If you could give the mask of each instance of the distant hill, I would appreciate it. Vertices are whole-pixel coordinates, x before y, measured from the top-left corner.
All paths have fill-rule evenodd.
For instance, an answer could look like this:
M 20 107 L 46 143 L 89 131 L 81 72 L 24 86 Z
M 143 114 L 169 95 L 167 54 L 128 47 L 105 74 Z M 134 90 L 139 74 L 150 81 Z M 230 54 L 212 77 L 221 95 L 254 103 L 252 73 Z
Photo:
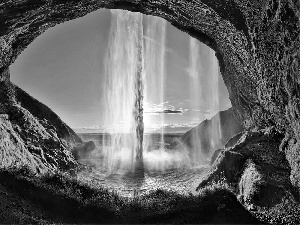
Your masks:
M 192 164 L 200 164 L 206 162 L 207 158 L 211 156 L 215 150 L 219 149 L 224 147 L 227 142 L 231 137 L 244 130 L 242 124 L 238 122 L 234 116 L 232 108 L 227 109 L 229 110 L 221 111 L 209 120 L 205 120 L 196 127 L 187 132 L 182 136 L 181 141 L 184 146 L 189 149 L 189 154 Z

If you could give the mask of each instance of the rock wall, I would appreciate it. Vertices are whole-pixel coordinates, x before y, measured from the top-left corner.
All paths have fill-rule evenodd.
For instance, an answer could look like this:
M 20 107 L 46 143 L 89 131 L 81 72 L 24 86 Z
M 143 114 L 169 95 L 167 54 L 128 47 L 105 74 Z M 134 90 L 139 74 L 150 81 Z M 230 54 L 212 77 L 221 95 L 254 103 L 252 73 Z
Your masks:
M 199 190 L 208 184 L 212 184 L 224 181 L 228 184 L 237 195 L 238 200 L 253 214 L 264 222 L 271 224 L 300 224 L 300 212 L 299 195 L 293 186 L 289 177 L 291 173 L 291 169 L 284 152 L 278 150 L 281 143 L 282 134 L 278 133 L 274 128 L 255 131 L 245 131 L 237 144 L 232 147 L 222 150 L 212 166 L 210 171 L 204 179 L 200 183 L 197 189 Z
M 247 128 L 262 128 L 273 126 L 278 131 L 286 134 L 286 141 L 282 148 L 285 152 L 292 168 L 292 173 L 296 174 L 299 169 L 300 158 L 298 147 L 300 140 L 300 107 L 299 77 L 300 25 L 299 21 L 300 15 L 300 2 L 296 0 L 178 0 L 76 0 L 54 0 L 48 1 L 24 0 L 22 1 L 8 1 L 0 4 L 0 73 L 1 75 L 26 47 L 39 35 L 52 26 L 84 15 L 100 8 L 120 8 L 158 16 L 164 18 L 180 29 L 195 37 L 215 50 L 220 63 L 222 76 L 228 89 L 234 111 Z M 300 177 L 292 176 L 292 182 L 298 185 Z M 13 96 L 8 97 L 13 101 Z
M 13 87 L 15 91 L 15 96 L 16 100 L 22 107 L 26 109 L 43 124 L 43 126 L 50 130 L 50 129 L 54 130 L 57 134 L 58 138 L 62 139 L 71 144 L 83 143 L 80 137 L 66 124 L 62 121 L 58 115 L 54 113 L 51 109 L 34 98 L 32 97 L 20 88 L 15 85 L 13 85 Z

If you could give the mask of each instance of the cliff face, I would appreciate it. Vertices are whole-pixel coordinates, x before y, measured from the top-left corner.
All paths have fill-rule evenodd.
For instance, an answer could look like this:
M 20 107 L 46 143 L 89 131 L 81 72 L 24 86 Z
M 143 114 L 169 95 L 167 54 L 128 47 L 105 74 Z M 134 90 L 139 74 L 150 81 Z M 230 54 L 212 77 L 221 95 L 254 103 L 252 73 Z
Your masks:
M 35 117 L 39 120 L 40 120 L 44 127 L 48 128 L 46 129 L 51 129 L 56 131 L 58 138 L 62 139 L 71 144 L 75 144 L 80 143 L 82 142 L 81 138 L 66 124 L 60 119 L 58 115 L 54 113 L 51 109 L 34 98 L 18 87 L 14 85 L 13 86 L 15 92 L 16 100 L 22 107 L 26 109 Z
M 183 135 L 181 139 L 184 145 L 189 149 L 190 157 L 194 162 L 192 163 L 199 163 L 206 158 L 211 156 L 215 150 L 219 149 L 223 149 L 230 138 L 243 131 L 244 129 L 242 125 L 236 119 L 231 108 L 220 112 L 214 116 L 209 120 L 205 120 L 196 127 L 187 132 Z
M 30 168 L 34 173 L 43 173 L 51 170 L 71 168 L 77 164 L 72 156 L 70 149 L 74 145 L 82 142 L 80 138 L 53 112 L 49 108 L 30 96 L 25 92 L 11 83 L 8 78 L 0 84 L 1 96 L 0 105 L 0 168 L 19 167 L 25 166 Z M 7 71 L 5 76 L 9 76 L 9 71 Z
M 286 136 L 281 148 L 285 153 L 292 168 L 292 182 L 299 185 L 300 179 L 299 175 L 300 159 L 298 148 L 300 141 L 300 92 L 299 79 L 300 38 L 299 33 L 300 3 L 296 0 L 202 0 L 195 1 L 185 0 L 82 0 L 75 1 L 69 0 L 35 1 L 25 0 L 21 1 L 8 1 L 0 4 L 0 81 L 5 80 L 5 72 L 9 66 L 18 56 L 34 39 L 48 28 L 55 25 L 84 15 L 100 8 L 120 8 L 163 17 L 175 26 L 200 40 L 215 50 L 220 63 L 222 75 L 228 90 L 234 111 L 247 128 L 263 128 L 273 126 L 278 131 Z M 8 96 L 10 103 L 14 101 L 13 94 Z

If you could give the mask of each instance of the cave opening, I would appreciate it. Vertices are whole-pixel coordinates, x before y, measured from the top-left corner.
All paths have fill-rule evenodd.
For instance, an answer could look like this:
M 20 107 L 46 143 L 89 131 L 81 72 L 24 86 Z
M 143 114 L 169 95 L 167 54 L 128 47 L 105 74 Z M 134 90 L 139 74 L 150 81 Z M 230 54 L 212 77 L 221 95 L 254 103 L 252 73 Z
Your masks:
M 111 222 L 136 223 L 167 222 L 172 223 L 265 223 L 299 224 L 299 139 L 299 99 L 296 91 L 299 85 L 298 79 L 299 39 L 294 35 L 298 33 L 299 6 L 292 1 L 233 1 L 213 1 L 209 0 L 189 1 L 134 1 L 130 0 L 90 1 L 31 1 L 26 0 L 0 2 L 1 19 L 0 24 L 0 148 L 2 201 L 4 222 L 44 223 L 45 217 L 48 222 L 87 223 Z M 144 164 L 141 173 L 113 170 L 105 175 L 99 173 L 99 159 L 106 157 L 99 151 L 95 151 L 95 142 L 83 142 L 84 136 L 96 137 L 95 131 L 104 132 L 100 121 L 109 123 L 101 114 L 106 112 L 101 93 L 108 94 L 103 86 L 107 84 L 99 75 L 107 64 L 103 63 L 108 47 L 104 42 L 115 38 L 108 38 L 111 28 L 105 17 L 97 21 L 98 25 L 85 24 L 76 19 L 101 8 L 123 9 L 164 18 L 174 26 L 207 45 L 215 51 L 223 78 L 229 93 L 232 109 L 218 112 L 218 117 L 212 117 L 190 130 L 185 125 L 191 123 L 192 115 L 181 127 L 179 121 L 158 124 L 156 144 L 146 146 L 147 138 L 143 139 L 143 153 L 152 153 L 157 150 L 158 154 L 143 154 Z M 196 91 L 192 92 L 193 68 L 190 64 L 190 45 L 195 53 L 197 48 L 189 41 L 177 43 L 178 53 L 187 63 L 175 59 L 176 70 L 168 67 L 168 56 L 175 57 L 174 49 L 168 44 L 180 34 L 168 35 L 168 23 L 166 33 L 166 46 L 158 50 L 165 53 L 166 75 L 163 84 L 150 94 L 164 92 L 163 100 L 168 98 L 167 92 L 182 93 L 175 100 L 186 94 L 192 105 L 192 98 L 202 96 Z M 197 154 L 193 154 L 193 139 L 205 138 L 215 121 L 219 126 L 221 135 L 216 139 L 222 140 L 221 148 L 216 150 L 211 158 L 212 167 L 202 178 L 205 164 L 174 168 L 183 155 L 166 160 L 170 151 L 186 149 L 190 164 L 192 159 L 199 163 Z M 144 123 L 153 124 L 154 116 L 159 121 L 168 121 L 171 116 L 183 118 L 192 111 L 187 107 L 177 107 L 170 99 L 138 108 L 128 114 L 138 123 L 143 108 Z M 19 83 L 42 88 L 34 94 L 28 87 L 21 87 L 47 105 L 41 103 L 13 84 L 9 77 L 17 84 L 16 67 L 12 64 L 27 46 L 30 52 L 32 42 L 42 53 L 29 57 L 40 66 L 27 66 L 27 72 L 36 79 L 25 76 L 25 68 L 19 70 L 23 80 Z M 67 21 L 79 24 L 79 28 L 62 28 L 61 34 L 65 31 L 72 37 L 59 38 L 52 36 L 53 46 L 37 45 L 33 41 L 36 37 L 43 38 L 44 31 Z M 218 147 L 213 141 L 195 142 L 196 148 L 207 149 Z M 169 136 L 173 128 L 180 130 L 179 143 L 169 143 Z M 232 128 L 233 119 L 229 119 L 232 111 L 245 127 Z M 133 79 L 137 85 L 135 100 L 143 98 L 139 79 Z M 134 199 L 124 197 L 135 193 L 147 194 Z M 79 137 L 68 125 L 74 128 L 83 128 Z M 152 44 L 150 35 L 144 35 L 143 42 Z M 60 96 L 49 104 L 47 99 L 54 94 Z M 145 128 L 143 137 L 155 135 Z M 44 76 L 36 72 L 37 67 L 45 74 L 48 67 L 49 73 Z M 187 187 L 199 191 L 191 196 Z M 146 160 L 149 156 L 155 164 L 148 165 Z M 84 157 L 92 159 L 84 165 Z M 178 82 L 177 72 L 183 77 Z M 150 88 L 145 87 L 146 98 Z M 69 50 L 63 56 L 60 51 Z M 94 33 L 96 38 L 91 38 L 90 33 Z M 72 92 L 67 86 L 72 83 Z M 137 131 L 133 136 L 138 139 Z M 135 101 L 136 105 L 141 105 L 139 101 Z M 226 135 L 231 139 L 226 142 Z M 105 35 L 98 32 L 99 28 Z M 55 53 L 47 56 L 48 52 Z
M 203 171 L 202 165 L 207 165 L 210 157 L 214 151 L 221 147 L 220 117 L 216 115 L 219 111 L 226 110 L 231 106 L 227 90 L 221 77 L 217 59 L 213 50 L 173 26 L 162 19 L 143 15 L 144 77 L 145 81 L 144 88 L 144 148 L 145 168 L 152 173 L 151 179 L 156 179 L 158 184 L 166 187 L 170 179 L 167 172 L 175 168 L 194 168 L 189 174 L 190 178 Z M 108 89 L 105 74 L 106 63 L 113 67 L 118 64 L 109 64 L 107 57 L 109 42 L 113 37 L 109 36 L 112 31 L 112 16 L 109 10 L 103 9 L 83 17 L 55 27 L 50 29 L 36 40 L 22 53 L 11 67 L 11 81 L 39 100 L 47 105 L 78 133 L 84 141 L 94 141 L 98 149 L 102 147 L 107 133 L 120 129 L 120 124 L 127 122 L 119 118 L 115 121 L 108 121 L 104 112 L 111 113 L 117 99 L 113 99 L 108 111 L 106 97 L 113 95 L 118 96 L 121 87 L 115 92 Z M 215 116 L 213 124 L 205 128 L 207 132 L 195 132 L 185 140 L 181 139 L 186 132 L 194 128 L 202 122 Z M 97 150 L 88 157 L 79 159 L 83 162 L 90 163 L 99 170 L 99 162 L 103 157 L 107 157 L 103 152 Z M 115 47 L 115 52 L 121 51 L 120 47 L 128 45 L 124 40 L 124 35 Z M 133 187 L 146 185 L 146 189 L 151 187 L 143 177 L 142 182 L 133 181 Z M 198 136 L 205 135 L 205 146 L 210 149 L 199 150 L 202 141 Z M 120 158 L 128 158 L 128 153 L 120 151 Z M 124 180 L 122 175 L 123 183 L 129 184 L 128 177 Z M 119 107 L 127 99 L 121 98 Z M 87 177 L 87 173 L 82 173 L 81 178 Z M 109 185 L 114 187 L 115 183 L 111 181 Z M 125 88 L 123 93 L 129 90 Z M 133 188 L 129 186 L 125 190 Z M 194 180 L 195 186 L 198 181 Z

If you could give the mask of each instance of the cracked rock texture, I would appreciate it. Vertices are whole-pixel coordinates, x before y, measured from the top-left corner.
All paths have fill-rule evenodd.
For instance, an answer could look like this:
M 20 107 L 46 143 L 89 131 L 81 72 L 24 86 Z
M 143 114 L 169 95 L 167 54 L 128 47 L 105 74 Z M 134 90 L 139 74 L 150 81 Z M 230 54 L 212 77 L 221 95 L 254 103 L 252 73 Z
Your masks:
M 300 37 L 299 33 L 300 25 L 300 2 L 296 0 L 104 0 L 10 0 L 0 2 L 0 82 L 7 82 L 7 68 L 30 43 L 47 29 L 55 25 L 84 15 L 100 8 L 120 8 L 152 15 L 159 16 L 166 19 L 179 29 L 184 31 L 195 37 L 215 50 L 220 63 L 222 76 L 228 89 L 233 108 L 237 116 L 246 128 L 264 128 L 272 126 L 279 132 L 285 134 L 284 143 L 280 146 L 291 166 L 291 180 L 293 184 L 299 186 L 300 180 L 300 156 L 299 152 L 300 132 L 300 91 L 299 65 Z M 10 90 L 10 85 L 2 86 L 0 90 L 1 96 L 5 92 L 4 98 L 13 106 L 15 99 L 15 93 Z M 1 110 L 5 111 L 7 106 L 2 106 Z

